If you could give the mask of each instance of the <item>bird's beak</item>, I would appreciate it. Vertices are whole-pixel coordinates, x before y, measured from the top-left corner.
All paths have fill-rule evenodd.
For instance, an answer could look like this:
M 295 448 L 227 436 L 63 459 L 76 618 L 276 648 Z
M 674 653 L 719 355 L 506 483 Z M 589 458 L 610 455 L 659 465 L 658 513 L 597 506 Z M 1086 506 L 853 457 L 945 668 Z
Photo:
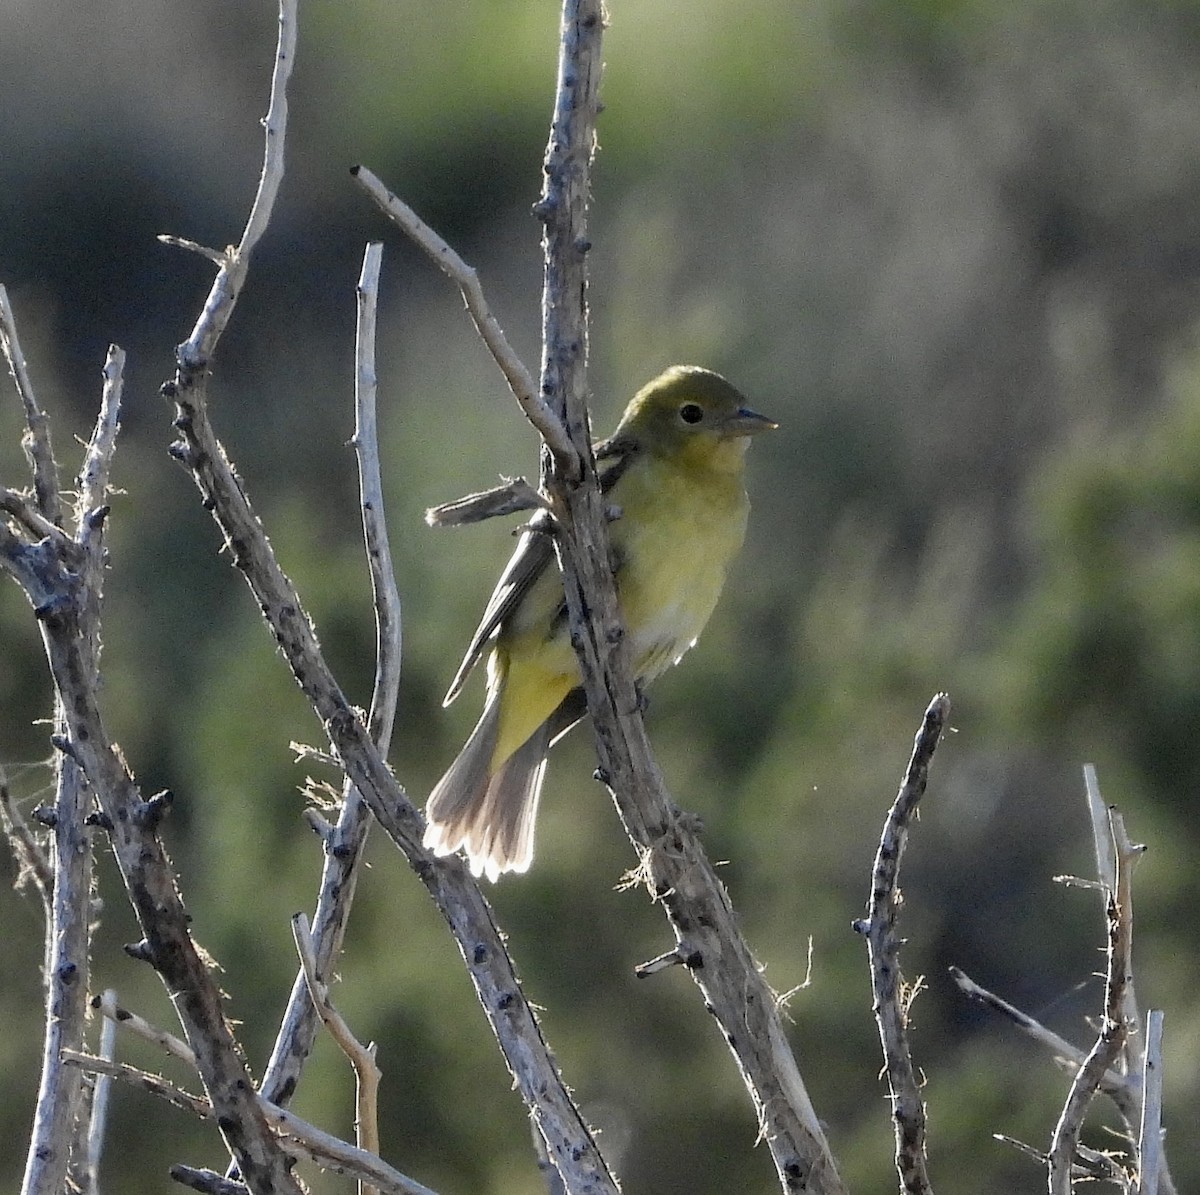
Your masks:
M 731 438 L 754 435 L 763 431 L 777 429 L 778 423 L 748 408 L 743 407 L 726 417 L 721 424 L 720 433 L 723 438 Z

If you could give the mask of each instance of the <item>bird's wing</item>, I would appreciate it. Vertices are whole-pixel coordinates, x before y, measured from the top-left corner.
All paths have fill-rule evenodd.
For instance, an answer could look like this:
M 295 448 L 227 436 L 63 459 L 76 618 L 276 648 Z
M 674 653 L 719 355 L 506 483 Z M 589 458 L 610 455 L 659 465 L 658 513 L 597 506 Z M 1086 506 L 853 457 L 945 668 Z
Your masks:
M 484 653 L 486 647 L 501 625 L 518 607 L 525 596 L 553 560 L 552 524 L 550 512 L 544 510 L 537 513 L 522 532 L 517 546 L 495 587 L 443 702 L 447 706 L 458 696 L 467 678 Z M 607 493 L 615 486 L 635 455 L 635 446 L 624 438 L 613 437 L 594 446 L 602 492 Z
M 605 494 L 609 493 L 618 482 L 637 455 L 637 444 L 623 436 L 614 436 L 595 445 L 594 452 L 601 491 Z
M 518 606 L 522 599 L 552 561 L 553 553 L 551 517 L 548 511 L 539 511 L 521 534 L 516 548 L 497 583 L 444 700 L 443 704 L 448 705 L 458 696 L 468 676 L 483 654 L 488 643 L 501 624 Z

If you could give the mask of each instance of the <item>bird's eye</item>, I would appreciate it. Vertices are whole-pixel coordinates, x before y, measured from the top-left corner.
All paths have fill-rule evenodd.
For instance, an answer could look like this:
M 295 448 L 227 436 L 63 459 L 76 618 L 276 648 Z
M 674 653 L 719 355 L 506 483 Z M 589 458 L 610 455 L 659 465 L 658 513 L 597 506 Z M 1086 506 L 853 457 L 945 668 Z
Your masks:
M 687 402 L 682 405 L 679 410 L 680 417 L 685 423 L 694 425 L 700 422 L 704 416 L 703 408 L 699 404 L 692 402 Z

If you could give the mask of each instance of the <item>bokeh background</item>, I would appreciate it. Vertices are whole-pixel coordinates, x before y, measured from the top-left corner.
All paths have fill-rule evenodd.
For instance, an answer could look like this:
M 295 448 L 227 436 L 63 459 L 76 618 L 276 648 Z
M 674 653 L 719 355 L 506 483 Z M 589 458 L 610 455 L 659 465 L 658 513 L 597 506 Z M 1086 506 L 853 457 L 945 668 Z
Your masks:
M 853 934 L 879 829 L 928 697 L 946 688 L 956 704 L 904 874 L 907 975 L 926 977 L 913 1032 L 932 1120 L 931 1173 L 947 1195 L 1042 1189 L 1038 1167 L 990 1137 L 999 1131 L 1045 1146 L 1067 1084 L 1046 1056 L 966 1003 L 946 977 L 953 963 L 1082 1044 L 1100 1002 L 1102 919 L 1097 895 L 1051 879 L 1092 871 L 1080 765 L 1089 759 L 1148 853 L 1137 874 L 1136 965 L 1143 1004 L 1166 1008 L 1168 1149 L 1182 1190 L 1200 1185 L 1200 1000 L 1196 985 L 1200 685 L 1200 9 L 1193 0 L 740 0 L 612 2 L 594 200 L 592 383 L 597 430 L 608 430 L 630 392 L 668 363 L 690 360 L 722 370 L 783 426 L 751 453 L 752 524 L 744 556 L 701 646 L 652 692 L 648 721 L 676 799 L 701 815 L 751 944 L 780 992 L 810 980 L 789 1002 L 800 1063 L 853 1191 L 895 1189 L 863 945 Z M 116 0 L 102 6 L 7 0 L 0 12 L 0 258 L 35 379 L 68 469 L 95 414 L 105 345 L 115 339 L 130 352 L 105 622 L 105 715 L 147 792 L 170 786 L 180 799 L 165 832 L 200 939 L 218 961 L 251 1063 L 261 1070 L 295 968 L 287 916 L 313 902 L 320 850 L 300 817 L 306 775 L 288 745 L 321 738 L 183 471 L 166 457 L 171 411 L 156 393 L 211 281 L 208 263 L 154 241 L 164 231 L 218 246 L 237 240 L 257 176 L 276 15 L 269 2 Z M 381 321 L 381 410 L 391 526 L 406 615 L 406 658 L 393 766 L 420 801 L 474 722 L 478 690 L 444 712 L 439 702 L 510 541 L 500 524 L 437 534 L 422 524 L 424 507 L 535 466 L 537 448 L 447 282 L 393 232 L 349 180 L 348 166 L 365 161 L 479 267 L 496 311 L 528 363 L 537 364 L 540 266 L 535 200 L 554 80 L 558 8 L 547 0 L 304 0 L 284 191 L 214 371 L 214 417 L 349 693 L 368 700 L 374 647 L 350 453 L 354 285 L 365 240 L 386 239 Z M 631 1192 L 769 1192 L 774 1174 L 731 1062 L 685 974 L 635 982 L 632 967 L 668 946 L 663 920 L 640 892 L 616 890 L 632 858 L 578 732 L 551 764 L 535 870 L 494 888 L 494 903 L 559 1060 Z M 337 1001 L 361 1035 L 379 1041 L 386 1156 L 437 1190 L 528 1195 L 540 1190 L 523 1115 L 447 935 L 405 865 L 378 835 L 354 915 Z M 18 1182 L 38 1074 L 40 908 L 3 883 L 0 897 L 0 1185 Z M 45 793 L 49 694 L 31 612 L 11 584 L 0 587 L 0 752 L 27 810 Z M 116 1092 L 104 1183 L 129 1195 L 165 1190 L 171 1161 L 222 1166 L 216 1134 L 134 1091 Z M 157 980 L 118 948 L 137 936 L 107 858 L 94 982 L 164 1024 L 171 1014 Z M 322 1041 L 297 1099 L 302 1114 L 350 1134 L 352 1083 L 333 1047 Z M 22 479 L 17 402 L 0 404 L 0 477 Z M 122 1056 L 151 1067 L 163 1060 L 126 1041 Z

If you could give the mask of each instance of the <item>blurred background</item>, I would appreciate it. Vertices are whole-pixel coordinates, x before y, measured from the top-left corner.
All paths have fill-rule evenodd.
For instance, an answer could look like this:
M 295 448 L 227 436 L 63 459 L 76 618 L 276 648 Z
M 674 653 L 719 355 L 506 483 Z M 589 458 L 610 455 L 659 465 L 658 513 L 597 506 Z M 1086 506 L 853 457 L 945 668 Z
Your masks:
M 1043 1053 L 967 1003 L 946 976 L 953 963 L 1082 1045 L 1101 1000 L 1103 916 L 1097 894 L 1052 881 L 1093 871 L 1080 764 L 1095 761 L 1104 793 L 1150 850 L 1137 872 L 1136 968 L 1142 1005 L 1166 1008 L 1168 1152 L 1182 1190 L 1200 1185 L 1200 999 L 1195 982 L 1200 706 L 1200 7 L 1192 0 L 768 0 L 613 3 L 594 189 L 591 376 L 597 432 L 608 431 L 631 392 L 672 361 L 720 369 L 782 428 L 754 445 L 749 474 L 754 510 L 742 562 L 700 647 L 652 690 L 648 724 L 676 800 L 701 815 L 752 947 L 779 992 L 812 980 L 789 1001 L 794 1047 L 852 1191 L 895 1189 L 863 944 L 849 929 L 864 904 L 876 838 L 928 698 L 945 688 L 956 704 L 904 871 L 906 975 L 926 981 L 914 1010 L 914 1046 L 927 1083 L 933 1180 L 944 1195 L 1042 1189 L 1038 1166 L 990 1138 L 999 1131 L 1045 1148 L 1068 1082 Z M 166 456 L 172 411 L 157 392 L 212 280 L 208 262 L 155 242 L 164 231 L 219 247 L 238 239 L 257 178 L 277 15 L 269 2 L 119 0 L 100 6 L 8 0 L 0 9 L 0 267 L 68 475 L 96 412 L 106 344 L 130 352 L 105 618 L 105 715 L 147 793 L 170 786 L 179 800 L 164 830 L 201 943 L 214 955 L 252 1066 L 261 1072 L 296 965 L 287 918 L 314 901 L 320 849 L 301 819 L 305 776 L 288 744 L 322 739 L 185 473 Z M 478 267 L 498 317 L 531 367 L 538 359 L 540 252 L 534 218 L 555 72 L 558 7 L 544 0 L 305 0 L 291 101 L 287 174 L 276 214 L 214 368 L 213 416 L 349 694 L 368 701 L 374 644 L 350 453 L 354 288 L 365 240 L 384 238 L 380 399 L 391 530 L 405 609 L 405 666 L 393 766 L 420 803 L 475 721 L 481 685 L 446 712 L 439 703 L 511 541 L 501 524 L 433 533 L 424 508 L 536 466 L 536 445 L 445 278 L 389 228 L 347 174 L 366 162 Z M 630 1192 L 771 1192 L 775 1176 L 733 1065 L 684 973 L 635 982 L 632 968 L 670 945 L 663 919 L 640 892 L 615 890 L 633 860 L 579 731 L 551 763 L 534 870 L 490 892 L 559 1061 Z M 386 1157 L 440 1192 L 540 1192 L 524 1116 L 448 936 L 402 859 L 376 834 L 335 996 L 361 1037 L 379 1041 Z M 39 1068 L 41 924 L 38 903 L 0 884 L 0 1185 L 21 1174 Z M 0 753 L 27 811 L 46 795 L 50 697 L 33 618 L 14 585 L 0 586 Z M 169 1163 L 223 1166 L 217 1134 L 138 1092 L 115 1092 L 105 1186 L 131 1195 L 167 1189 Z M 93 982 L 161 1024 L 172 1019 L 158 980 L 118 948 L 138 936 L 106 854 Z M 353 1083 L 331 1043 L 322 1041 L 297 1096 L 300 1113 L 350 1135 Z M 0 402 L 0 478 L 22 485 L 18 403 Z M 157 1068 L 164 1060 L 124 1039 L 121 1056 Z M 312 1175 L 314 1192 L 346 1191 L 344 1181 Z

